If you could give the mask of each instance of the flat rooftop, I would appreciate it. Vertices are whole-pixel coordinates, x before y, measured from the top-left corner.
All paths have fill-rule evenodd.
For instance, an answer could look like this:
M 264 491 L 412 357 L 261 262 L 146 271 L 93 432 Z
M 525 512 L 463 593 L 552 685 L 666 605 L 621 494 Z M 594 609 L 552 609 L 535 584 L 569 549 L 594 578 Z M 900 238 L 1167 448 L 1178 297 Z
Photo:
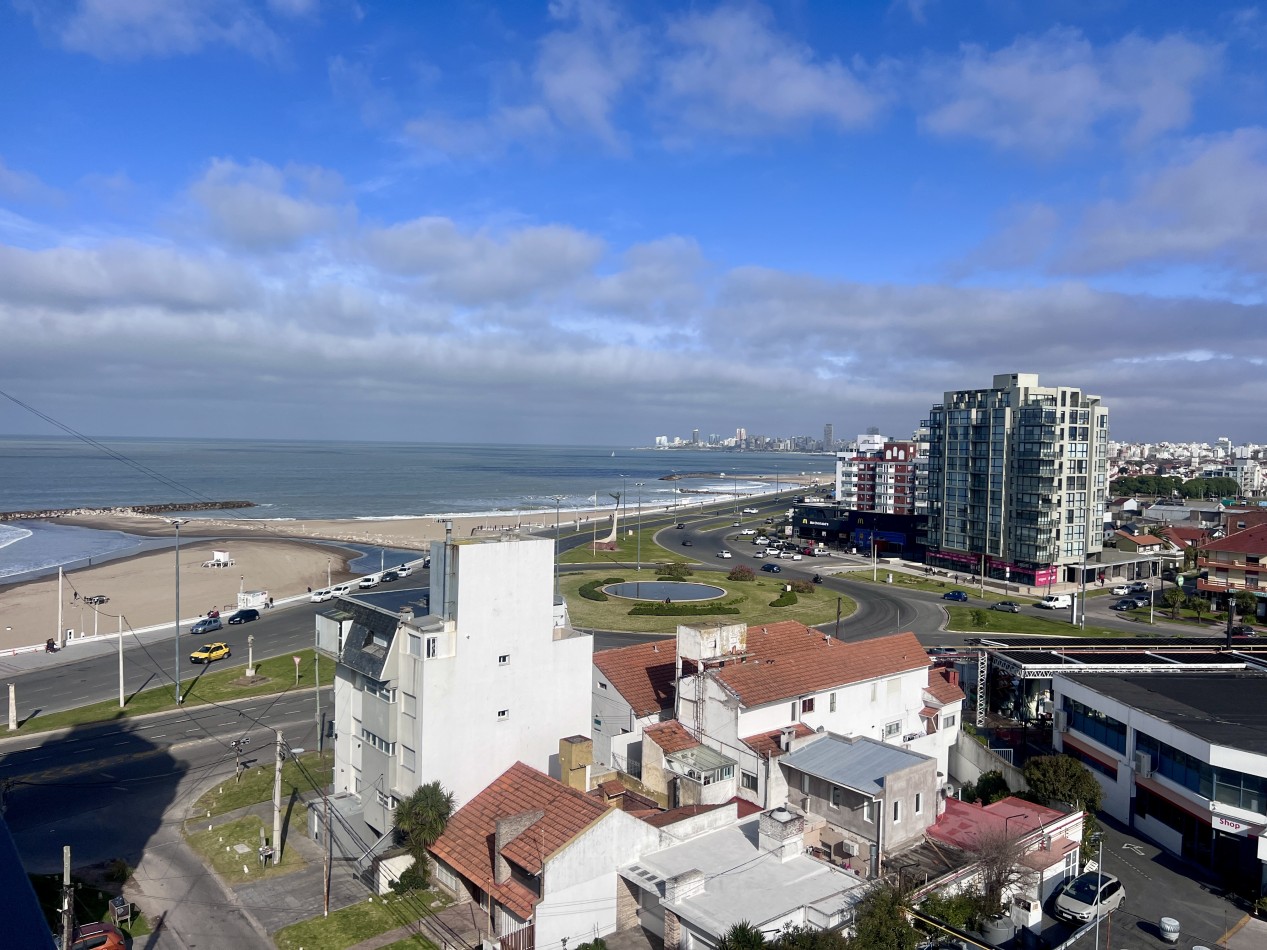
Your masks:
M 1132 707 L 1211 743 L 1267 755 L 1267 675 L 1246 671 L 1234 673 L 1188 673 L 1181 676 L 1158 674 L 1061 673 L 1074 681 L 1110 698 Z

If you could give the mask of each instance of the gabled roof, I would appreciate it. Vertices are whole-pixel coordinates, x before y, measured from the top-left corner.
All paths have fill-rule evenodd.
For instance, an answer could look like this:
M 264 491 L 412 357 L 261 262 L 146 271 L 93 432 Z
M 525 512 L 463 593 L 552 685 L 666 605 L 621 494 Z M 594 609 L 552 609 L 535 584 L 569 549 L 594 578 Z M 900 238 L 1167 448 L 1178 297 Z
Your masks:
M 744 738 L 740 740 L 760 757 L 768 756 L 773 758 L 783 755 L 784 751 L 781 746 L 781 728 L 772 731 Z M 815 732 L 803 723 L 798 722 L 791 726 L 794 730 L 793 739 L 806 738 Z
M 1040 828 L 1044 828 L 1066 816 L 1058 811 L 1010 796 L 986 807 L 952 798 L 946 798 L 944 813 L 926 831 L 927 835 L 941 842 L 966 851 L 974 850 L 983 835 L 1008 835 L 1014 838 L 1023 837 Z
M 439 839 L 428 850 L 522 918 L 529 918 L 539 897 L 511 877 L 503 885 L 494 882 L 494 851 L 497 820 L 542 811 L 542 816 L 501 849 L 501 856 L 532 874 L 540 874 L 547 859 L 610 811 L 604 804 L 553 779 L 519 761 L 454 814 Z
M 1132 542 L 1139 546 L 1147 546 L 1160 545 L 1163 541 L 1155 536 L 1147 533 L 1135 534 L 1121 530 L 1119 530 L 1114 533 L 1119 537 Z
M 642 733 L 660 747 L 665 755 L 683 751 L 700 745 L 699 741 L 692 736 L 678 720 L 669 720 L 646 728 Z
M 1178 526 L 1167 526 L 1160 532 L 1163 539 L 1171 541 L 1177 547 L 1182 548 L 1194 544 L 1199 544 L 1209 537 L 1209 532 L 1203 528 Z
M 945 705 L 964 700 L 965 695 L 961 687 L 952 681 L 952 675 L 950 671 L 936 666 L 929 672 L 929 682 L 924 692 L 940 705 Z
M 749 626 L 746 639 L 747 655 L 743 661 L 731 661 L 712 672 L 716 679 L 745 705 L 751 707 L 913 670 L 925 669 L 931 665 L 927 654 L 913 633 L 901 633 L 868 640 L 845 643 L 811 629 L 795 620 L 760 626 Z
M 675 677 L 676 645 L 672 639 L 600 651 L 594 655 L 594 664 L 611 685 L 631 706 L 636 717 L 641 718 L 675 706 Z M 684 670 L 694 668 L 694 664 L 684 660 Z
M 1228 535 L 1221 540 L 1211 541 L 1201 546 L 1203 550 L 1236 553 L 1267 554 L 1267 523 L 1253 526 Z

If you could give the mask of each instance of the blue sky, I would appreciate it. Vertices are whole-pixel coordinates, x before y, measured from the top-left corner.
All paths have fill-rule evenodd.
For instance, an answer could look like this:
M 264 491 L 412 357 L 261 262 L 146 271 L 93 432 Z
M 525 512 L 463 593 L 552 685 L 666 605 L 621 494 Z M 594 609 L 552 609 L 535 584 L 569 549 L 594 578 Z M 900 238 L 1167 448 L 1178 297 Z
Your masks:
M 1266 439 L 1267 337 L 1262 285 L 1267 266 L 1267 13 L 1252 5 L 1020 0 L 678 4 L 597 2 L 421 4 L 333 0 L 15 0 L 0 16 L 0 377 L 5 391 L 90 434 L 632 443 L 689 432 L 811 434 L 830 421 L 846 437 L 871 425 L 905 436 L 946 389 L 986 386 L 996 372 L 1030 372 L 1104 396 L 1116 439 Z M 0 400 L 0 432 L 40 433 L 48 424 Z

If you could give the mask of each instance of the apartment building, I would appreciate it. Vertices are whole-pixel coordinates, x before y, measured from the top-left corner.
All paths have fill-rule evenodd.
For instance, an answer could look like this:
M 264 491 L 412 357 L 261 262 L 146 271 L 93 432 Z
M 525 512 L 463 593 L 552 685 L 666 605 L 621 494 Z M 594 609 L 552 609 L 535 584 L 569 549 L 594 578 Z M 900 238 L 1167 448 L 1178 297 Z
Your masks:
M 1246 619 L 1263 620 L 1267 615 L 1267 524 L 1259 524 L 1203 544 L 1198 550 L 1197 565 L 1200 571 L 1197 586 L 1224 608 L 1227 600 L 1241 592 L 1249 592 L 1255 596 L 1255 609 Z
M 880 450 L 870 453 L 839 453 L 836 460 L 835 493 L 836 502 L 840 507 L 860 511 L 872 511 L 893 514 L 914 514 L 916 510 L 917 476 L 917 447 L 914 442 L 887 441 Z
M 1077 581 L 1081 566 L 1100 557 L 1107 485 L 1108 411 L 1099 397 L 1070 386 L 1040 386 L 1037 374 L 996 374 L 991 388 L 945 392 L 943 402 L 932 407 L 926 425 L 929 432 L 928 483 L 929 509 L 927 555 L 929 563 L 964 573 L 985 570 L 990 577 L 1031 585 Z M 1084 569 L 1094 577 L 1094 566 Z

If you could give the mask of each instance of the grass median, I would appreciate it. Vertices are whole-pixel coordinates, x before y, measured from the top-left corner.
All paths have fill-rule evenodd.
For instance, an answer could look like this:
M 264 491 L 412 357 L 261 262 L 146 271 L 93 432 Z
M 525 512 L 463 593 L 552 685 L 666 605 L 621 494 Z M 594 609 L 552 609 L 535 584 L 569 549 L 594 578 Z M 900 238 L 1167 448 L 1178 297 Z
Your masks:
M 946 608 L 949 616 L 946 631 L 961 633 L 1028 634 L 1052 636 L 1095 638 L 1104 637 L 1121 637 L 1128 634 L 1098 626 L 1088 625 L 1084 630 L 1068 622 L 1068 611 L 1049 611 L 1054 616 L 1036 616 L 1024 612 L 1014 613 L 991 610 L 986 607 L 954 604 L 947 604 Z
M 447 905 L 448 901 L 434 891 L 421 891 L 402 896 L 390 894 L 333 911 L 326 917 L 319 917 L 284 928 L 273 935 L 273 941 L 280 950 L 343 950 L 369 939 L 412 924 L 435 910 Z M 383 950 L 434 947 L 432 943 L 418 934 L 386 945 Z
M 294 653 L 262 660 L 256 664 L 256 676 L 248 681 L 245 676 L 245 667 L 240 665 L 228 668 L 202 667 L 183 671 L 182 688 L 183 708 L 273 694 L 314 685 L 314 649 L 308 648 Z M 18 734 L 28 734 L 86 725 L 114 722 L 145 714 L 176 710 L 173 687 L 169 681 L 167 685 L 125 696 L 125 706 L 120 708 L 117 698 L 59 712 L 43 713 L 37 710 L 19 723 Z M 333 682 L 334 664 L 328 657 L 319 664 L 321 686 L 328 686 Z M 295 655 L 300 661 L 297 669 L 293 659 Z

